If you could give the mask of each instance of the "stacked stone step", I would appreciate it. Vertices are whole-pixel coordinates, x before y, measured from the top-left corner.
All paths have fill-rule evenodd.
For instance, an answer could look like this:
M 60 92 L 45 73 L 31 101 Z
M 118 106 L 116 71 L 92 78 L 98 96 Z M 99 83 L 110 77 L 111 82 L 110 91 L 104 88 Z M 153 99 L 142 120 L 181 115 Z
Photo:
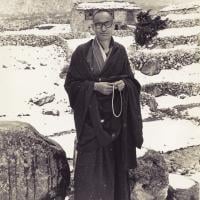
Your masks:
M 149 106 L 154 120 L 168 117 L 172 119 L 189 120 L 200 126 L 200 117 L 198 113 L 196 113 L 197 117 L 189 116 L 188 113 L 191 110 L 200 106 L 200 86 L 199 82 L 200 78 L 200 48 L 199 44 L 200 26 L 200 2 L 198 3 L 189 3 L 181 8 L 181 6 L 164 8 L 160 13 L 163 19 L 168 18 L 169 20 L 167 29 L 159 31 L 158 35 L 153 40 L 151 44 L 146 48 L 138 48 L 130 57 L 131 64 L 134 66 L 136 76 L 142 85 L 142 106 L 146 105 Z M 182 177 L 182 174 L 170 174 L 169 179 L 169 183 L 168 200 L 199 199 L 199 183 L 193 180 L 188 176 Z M 173 105 L 169 104 L 172 107 L 168 107 L 167 103 L 161 105 L 161 99 L 167 96 L 176 100 Z M 144 118 L 144 124 L 148 119 L 149 118 Z M 154 106 L 152 110 L 152 103 L 148 103 L 152 101 Z M 178 171 L 175 170 L 170 173 L 175 173 Z M 172 167 L 174 161 L 172 161 Z M 181 168 L 181 163 L 179 167 Z
M 159 32 L 158 36 L 153 39 L 151 46 L 154 48 L 168 48 L 175 45 L 188 44 L 194 44 L 198 43 L 198 36 L 200 33 L 200 2 L 191 2 L 183 4 L 171 6 L 162 9 L 159 13 L 157 14 L 162 16 L 162 20 L 168 18 L 168 20 L 167 24 L 168 30 L 164 30 L 160 31 Z M 170 30 L 171 34 L 169 35 L 168 31 L 169 32 Z M 183 33 L 187 33 L 186 32 L 188 33 L 183 35 Z
M 166 29 L 159 31 L 157 36 L 154 38 L 153 39 L 150 46 L 152 47 L 150 48 L 169 48 L 178 45 L 188 44 L 192 45 L 200 43 L 199 42 L 200 26 L 197 26 L 193 27 L 186 27 L 172 28 Z
M 159 74 L 163 70 L 174 70 L 172 69 L 178 70 L 183 68 L 183 66 L 187 66 L 196 63 L 200 63 L 200 47 L 198 46 L 199 42 L 200 26 L 187 27 L 183 26 L 186 24 L 182 23 L 183 27 L 175 28 L 169 28 L 162 30 L 158 32 L 158 36 L 154 38 L 152 42 L 149 46 L 149 48 L 145 48 L 137 47 L 136 52 L 130 56 L 130 60 L 132 65 L 136 71 L 138 70 L 143 74 L 151 76 Z M 187 14 L 184 15 L 188 15 L 188 13 L 198 13 L 200 5 L 193 4 L 185 5 L 182 9 L 180 5 L 178 8 L 172 7 L 170 11 L 170 8 L 164 8 L 160 13 L 163 15 L 172 15 L 171 13 L 184 16 L 183 12 Z M 167 83 L 170 87 L 175 84 L 168 82 Z M 192 83 L 191 81 L 190 85 L 195 85 L 198 83 Z M 145 101 L 147 95 L 145 93 L 145 97 L 143 100 Z M 151 83 L 152 89 L 155 85 Z M 186 30 L 189 33 L 184 34 Z M 195 21 L 193 18 L 191 21 Z M 188 83 L 182 83 L 184 85 Z M 145 90 L 146 85 L 143 89 Z
M 159 49 L 149 49 L 139 50 L 134 53 L 136 54 L 130 55 L 130 58 L 131 62 L 136 70 L 141 70 L 145 73 L 148 74 L 147 70 L 151 70 L 149 69 L 154 66 L 155 70 L 159 71 L 163 69 L 178 69 L 182 66 L 190 65 L 190 64 L 194 63 L 198 63 L 200 60 L 200 46 L 192 45 L 191 46 L 185 45 L 178 45 L 180 46 L 176 46 L 173 48 L 163 49 L 165 48 Z
M 160 15 L 165 16 L 169 14 L 185 14 L 200 13 L 200 5 L 199 1 L 193 1 L 189 2 L 175 5 L 171 5 L 164 8 L 160 10 Z
M 192 3 L 183 4 L 186 6 L 170 6 L 165 8 L 160 11 L 159 15 L 163 16 L 162 19 L 168 19 L 167 26 L 168 28 L 172 28 L 189 27 L 200 26 L 200 3 L 198 2 L 190 2 Z
M 187 27 L 200 26 L 200 13 L 193 13 L 189 14 L 169 14 L 166 16 L 162 17 L 162 19 L 166 19 L 166 18 L 168 19 L 167 26 L 168 28 L 172 28 Z

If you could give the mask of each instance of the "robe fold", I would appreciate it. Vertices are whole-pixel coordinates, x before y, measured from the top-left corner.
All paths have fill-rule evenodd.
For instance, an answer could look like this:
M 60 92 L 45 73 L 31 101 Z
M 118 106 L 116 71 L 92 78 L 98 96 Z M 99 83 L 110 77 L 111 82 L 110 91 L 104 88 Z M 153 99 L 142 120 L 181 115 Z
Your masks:
M 136 156 L 136 147 L 141 148 L 143 142 L 142 127 L 142 122 L 139 97 L 141 87 L 137 80 L 135 79 L 130 67 L 127 54 L 124 47 L 113 40 L 113 47 L 103 69 L 98 73 L 93 73 L 91 63 L 88 62 L 88 56 L 91 52 L 91 48 L 93 40 L 79 46 L 72 55 L 71 61 L 64 86 L 68 94 L 71 107 L 74 111 L 74 117 L 77 134 L 77 149 L 78 153 L 75 170 L 75 200 L 130 200 L 128 177 L 128 169 L 137 167 Z M 125 83 L 125 87 L 122 93 L 122 115 L 118 118 L 114 117 L 111 104 L 112 100 L 112 95 L 102 95 L 101 93 L 94 91 L 94 82 L 101 81 L 113 82 L 122 79 Z M 120 108 L 120 93 L 116 91 L 114 105 L 118 114 Z

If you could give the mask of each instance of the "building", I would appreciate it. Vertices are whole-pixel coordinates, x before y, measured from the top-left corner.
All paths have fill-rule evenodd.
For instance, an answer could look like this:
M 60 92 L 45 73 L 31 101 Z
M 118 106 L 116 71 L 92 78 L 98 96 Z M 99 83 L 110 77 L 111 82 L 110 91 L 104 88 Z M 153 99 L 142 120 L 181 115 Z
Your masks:
M 120 1 L 106 1 L 102 2 L 89 2 L 75 3 L 73 9 L 72 7 L 71 23 L 71 27 L 73 32 L 91 32 L 92 30 L 91 23 L 92 25 L 92 20 L 93 12 L 100 9 L 108 10 L 113 16 L 114 18 L 114 24 L 115 30 L 125 30 L 127 27 L 127 25 L 135 25 L 136 21 L 136 17 L 137 15 L 141 10 L 142 9 L 135 4 L 135 3 Z

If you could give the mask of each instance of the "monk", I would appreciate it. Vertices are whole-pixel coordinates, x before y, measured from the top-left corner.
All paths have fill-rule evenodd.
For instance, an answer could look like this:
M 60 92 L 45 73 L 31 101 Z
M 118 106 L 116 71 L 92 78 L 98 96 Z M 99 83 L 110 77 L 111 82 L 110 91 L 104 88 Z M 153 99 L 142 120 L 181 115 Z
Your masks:
M 64 85 L 69 97 L 70 104 L 74 112 L 74 117 L 77 134 L 77 155 L 74 178 L 75 200 L 130 200 L 130 194 L 128 174 L 128 170 L 137 167 L 136 152 L 136 147 L 141 148 L 143 141 L 141 112 L 139 99 L 141 87 L 131 70 L 127 54 L 125 48 L 120 44 L 114 41 L 112 34 L 114 25 L 113 22 L 113 16 L 106 10 L 99 10 L 94 13 L 92 27 L 95 34 L 95 38 L 77 47 L 71 56 L 71 61 Z

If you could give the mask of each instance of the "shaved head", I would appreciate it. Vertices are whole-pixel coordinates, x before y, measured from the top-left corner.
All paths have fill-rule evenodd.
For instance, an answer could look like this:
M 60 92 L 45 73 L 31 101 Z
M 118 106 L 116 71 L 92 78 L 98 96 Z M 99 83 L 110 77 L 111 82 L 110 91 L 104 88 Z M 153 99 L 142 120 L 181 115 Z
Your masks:
M 93 22 L 95 22 L 98 15 L 102 13 L 104 13 L 104 15 L 106 15 L 110 16 L 110 20 L 113 20 L 113 16 L 109 10 L 98 10 L 94 12 L 93 15 Z

